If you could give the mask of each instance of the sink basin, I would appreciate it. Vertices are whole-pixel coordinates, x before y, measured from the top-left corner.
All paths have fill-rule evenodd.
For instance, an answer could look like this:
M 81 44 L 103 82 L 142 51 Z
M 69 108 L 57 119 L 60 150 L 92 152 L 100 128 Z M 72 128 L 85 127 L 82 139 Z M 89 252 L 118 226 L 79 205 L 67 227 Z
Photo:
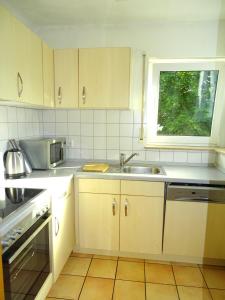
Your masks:
M 127 173 L 142 174 L 149 174 L 160 175 L 164 174 L 162 168 L 153 166 L 126 166 L 121 170 L 123 173 Z

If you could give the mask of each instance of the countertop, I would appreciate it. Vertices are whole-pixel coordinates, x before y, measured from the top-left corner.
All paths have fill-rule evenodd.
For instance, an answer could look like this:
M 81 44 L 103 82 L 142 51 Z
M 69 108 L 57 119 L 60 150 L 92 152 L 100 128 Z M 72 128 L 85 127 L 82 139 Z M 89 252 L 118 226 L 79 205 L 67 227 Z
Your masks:
M 35 171 L 24 178 L 14 180 L 6 179 L 0 180 L 0 186 L 27 187 L 29 183 L 29 187 L 46 188 L 54 189 L 54 186 L 59 185 L 66 181 L 70 180 L 74 175 L 79 178 L 91 178 L 114 179 L 139 180 L 174 182 L 201 183 L 202 184 L 225 184 L 225 174 L 216 168 L 215 167 L 195 166 L 167 165 L 162 165 L 166 174 L 160 175 L 138 174 L 117 173 L 113 171 L 115 166 L 105 173 L 89 172 L 85 172 L 81 171 L 82 165 L 88 161 L 81 160 L 71 160 L 57 168 L 51 170 L 41 171 Z

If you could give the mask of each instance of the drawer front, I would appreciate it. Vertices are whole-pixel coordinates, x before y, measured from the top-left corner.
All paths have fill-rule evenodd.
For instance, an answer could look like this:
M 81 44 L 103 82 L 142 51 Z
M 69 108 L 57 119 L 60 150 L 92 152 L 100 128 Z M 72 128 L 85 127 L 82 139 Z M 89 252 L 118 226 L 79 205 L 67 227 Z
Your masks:
M 100 193 L 111 194 L 120 194 L 120 180 L 112 180 L 94 179 L 79 179 L 79 193 L 84 193 L 82 192 L 89 193 L 95 193 L 102 194 Z
M 130 195 L 150 196 L 153 196 L 164 197 L 164 183 L 162 182 L 158 182 L 138 181 L 127 181 L 123 180 L 122 182 L 121 180 L 121 194 Z

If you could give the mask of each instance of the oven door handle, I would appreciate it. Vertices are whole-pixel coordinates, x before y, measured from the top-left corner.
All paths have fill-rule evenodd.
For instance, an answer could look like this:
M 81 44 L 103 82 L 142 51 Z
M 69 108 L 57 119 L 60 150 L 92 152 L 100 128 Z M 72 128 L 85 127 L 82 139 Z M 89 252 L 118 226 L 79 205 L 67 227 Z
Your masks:
M 18 256 L 27 246 L 38 234 L 46 225 L 47 224 L 49 223 L 52 217 L 51 214 L 34 232 L 21 246 L 8 260 L 8 264 L 11 264 Z
M 35 254 L 34 249 L 32 253 L 26 260 L 25 260 L 14 274 L 12 274 L 12 280 L 13 280 L 17 279 L 18 275 L 19 275 L 23 268 L 30 260 Z M 30 249 L 29 250 L 30 252 Z

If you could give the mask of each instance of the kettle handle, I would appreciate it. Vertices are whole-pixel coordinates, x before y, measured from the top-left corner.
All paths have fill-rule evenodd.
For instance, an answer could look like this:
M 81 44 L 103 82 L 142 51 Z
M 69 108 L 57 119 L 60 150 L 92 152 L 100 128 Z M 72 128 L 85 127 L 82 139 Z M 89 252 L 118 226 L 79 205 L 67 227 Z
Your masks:
M 8 149 L 7 152 L 6 150 L 3 156 L 3 160 L 4 166 L 6 169 L 6 157 L 9 151 Z

